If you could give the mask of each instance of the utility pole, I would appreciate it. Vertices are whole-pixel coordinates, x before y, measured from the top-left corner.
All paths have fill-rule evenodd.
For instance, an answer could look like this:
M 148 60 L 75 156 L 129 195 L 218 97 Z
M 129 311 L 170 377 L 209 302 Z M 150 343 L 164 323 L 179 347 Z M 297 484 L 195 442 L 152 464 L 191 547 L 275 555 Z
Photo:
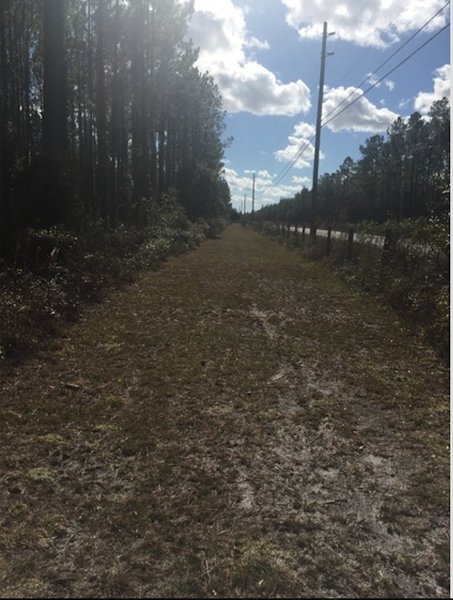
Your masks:
M 319 91 L 317 112 L 316 131 L 315 151 L 313 169 L 312 196 L 311 201 L 311 222 L 310 235 L 312 243 L 316 243 L 316 224 L 317 212 L 318 190 L 319 155 L 320 151 L 321 126 L 325 70 L 325 65 L 326 57 L 334 53 L 326 53 L 326 42 L 328 36 L 334 35 L 334 32 L 327 34 L 327 22 L 324 22 L 323 27 L 323 33 L 320 74 Z
M 243 214 L 247 213 L 246 212 L 246 194 L 244 194 L 243 209 Z
M 253 178 L 252 195 L 252 217 L 254 216 L 254 212 L 255 194 L 255 173 L 253 173 Z

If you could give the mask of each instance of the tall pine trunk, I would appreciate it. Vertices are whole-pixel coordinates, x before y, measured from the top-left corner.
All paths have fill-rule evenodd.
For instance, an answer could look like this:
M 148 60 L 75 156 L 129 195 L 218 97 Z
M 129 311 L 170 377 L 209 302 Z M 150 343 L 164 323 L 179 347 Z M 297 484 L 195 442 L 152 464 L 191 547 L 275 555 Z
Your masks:
M 65 3 L 60 0 L 44 0 L 43 7 L 43 69 L 44 73 L 43 90 L 42 149 L 42 164 L 38 172 L 34 172 L 34 177 L 39 178 L 35 191 L 30 191 L 35 196 L 30 199 L 36 207 L 37 220 L 36 225 L 47 226 L 66 222 L 69 217 L 69 189 L 66 172 L 67 132 L 66 83 L 64 44 Z
M 65 3 L 60 0 L 44 0 L 43 28 L 44 38 L 44 69 L 43 102 L 42 143 L 42 149 L 45 156 L 52 157 L 60 155 L 65 152 L 67 136 L 66 117 L 66 91 L 64 53 L 64 7 Z
M 105 4 L 105 0 L 98 0 L 98 7 L 96 15 L 96 27 L 97 43 L 95 60 L 96 62 L 96 113 L 97 147 L 96 184 L 96 190 L 100 213 L 105 224 L 109 221 L 109 215 L 108 164 L 107 133 L 107 108 L 105 84 L 104 59 L 104 47 L 105 43 L 104 36 Z

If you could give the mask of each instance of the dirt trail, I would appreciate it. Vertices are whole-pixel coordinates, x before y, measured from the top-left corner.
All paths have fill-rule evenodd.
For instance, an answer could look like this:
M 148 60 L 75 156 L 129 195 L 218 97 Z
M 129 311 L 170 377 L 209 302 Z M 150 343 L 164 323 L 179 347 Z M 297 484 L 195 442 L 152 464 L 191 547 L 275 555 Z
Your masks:
M 449 388 L 447 371 L 429 348 L 409 334 L 390 309 L 376 306 L 347 287 L 317 263 L 306 263 L 296 254 L 237 225 L 192 253 L 170 260 L 160 271 L 142 275 L 134 285 L 112 294 L 107 302 L 87 309 L 81 322 L 68 328 L 52 349 L 21 366 L 1 373 L 0 402 L 0 595 L 4 597 L 198 596 L 207 597 L 449 597 Z

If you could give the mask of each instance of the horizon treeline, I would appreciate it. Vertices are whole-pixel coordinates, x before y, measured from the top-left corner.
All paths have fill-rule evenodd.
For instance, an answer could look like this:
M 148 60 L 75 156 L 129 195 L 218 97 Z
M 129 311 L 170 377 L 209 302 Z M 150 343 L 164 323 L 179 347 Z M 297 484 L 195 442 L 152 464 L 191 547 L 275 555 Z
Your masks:
M 70 0 L 2 0 L 0 4 L 0 199 L 1 255 L 11 251 L 18 231 L 27 227 L 44 228 L 61 224 L 79 232 L 90 222 L 101 222 L 105 228 L 113 228 L 122 223 L 136 225 L 146 224 L 149 204 L 159 202 L 172 190 L 191 220 L 226 216 L 230 205 L 230 191 L 222 174 L 224 115 L 220 94 L 211 77 L 196 69 L 197 51 L 186 37 L 187 23 L 193 8 L 193 2 L 180 3 L 176 0 Z
M 317 221 L 326 224 L 344 224 L 371 221 L 382 223 L 388 220 L 400 220 L 424 217 L 448 217 L 450 197 L 450 104 L 446 97 L 433 103 L 426 118 L 416 111 L 407 119 L 398 117 L 384 135 L 373 135 L 360 146 L 360 158 L 356 161 L 348 156 L 335 172 L 322 175 L 318 181 Z M 293 198 L 282 198 L 278 204 L 268 205 L 255 213 L 258 219 L 307 223 L 312 221 L 311 204 L 311 191 L 305 188 Z

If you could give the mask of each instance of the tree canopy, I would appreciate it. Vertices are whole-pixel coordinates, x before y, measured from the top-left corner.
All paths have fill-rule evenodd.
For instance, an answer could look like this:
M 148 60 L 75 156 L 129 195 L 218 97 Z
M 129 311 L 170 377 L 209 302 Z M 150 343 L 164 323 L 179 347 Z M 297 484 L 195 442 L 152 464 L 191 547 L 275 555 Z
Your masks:
M 69 3 L 58 0 L 2 0 L 0 8 L 0 207 L 2 254 L 13 248 L 16 232 L 25 227 L 46 227 L 58 224 L 80 230 L 88 220 L 99 220 L 107 227 L 114 227 L 119 223 L 142 223 L 146 221 L 150 203 L 159 201 L 172 189 L 190 218 L 223 216 L 228 209 L 230 198 L 228 186 L 222 176 L 224 117 L 219 91 L 211 78 L 196 68 L 197 50 L 186 39 L 186 28 L 194 3 L 174 0 L 75 0 Z
M 336 172 L 323 174 L 318 181 L 318 219 L 327 224 L 342 224 L 368 220 L 383 222 L 389 219 L 400 220 L 434 215 L 439 216 L 447 214 L 449 209 L 449 198 L 445 194 L 449 189 L 450 167 L 450 114 L 448 98 L 434 102 L 426 118 L 416 111 L 407 120 L 399 117 L 388 130 L 386 135 L 372 135 L 360 148 L 360 158 L 356 161 L 347 156 Z M 310 222 L 310 190 L 304 189 L 293 198 L 281 200 L 279 204 L 266 206 L 256 214 L 263 219 Z

